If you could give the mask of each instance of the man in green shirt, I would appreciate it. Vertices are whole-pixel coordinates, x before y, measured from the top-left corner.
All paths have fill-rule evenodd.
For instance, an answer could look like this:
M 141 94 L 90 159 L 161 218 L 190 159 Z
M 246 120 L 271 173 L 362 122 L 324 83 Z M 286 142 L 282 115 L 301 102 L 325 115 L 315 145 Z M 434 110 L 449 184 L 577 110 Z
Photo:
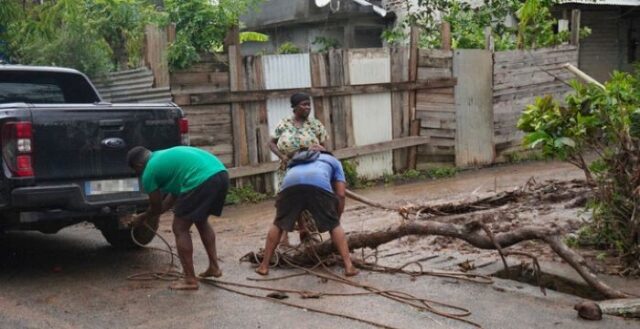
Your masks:
M 134 216 L 133 223 L 137 224 L 159 215 L 174 207 L 174 216 L 172 228 L 175 236 L 177 250 L 184 273 L 184 280 L 170 285 L 170 289 L 185 290 L 199 289 L 193 263 L 193 245 L 189 231 L 191 226 L 195 224 L 209 258 L 209 267 L 199 276 L 204 277 L 218 277 L 222 275 L 218 265 L 214 231 L 208 221 L 209 214 L 220 216 L 223 208 L 229 185 L 228 173 L 220 160 L 210 153 L 195 147 L 180 146 L 153 152 L 139 145 L 131 149 L 127 155 L 128 164 L 141 178 L 142 189 L 149 195 L 149 208 L 141 214 Z

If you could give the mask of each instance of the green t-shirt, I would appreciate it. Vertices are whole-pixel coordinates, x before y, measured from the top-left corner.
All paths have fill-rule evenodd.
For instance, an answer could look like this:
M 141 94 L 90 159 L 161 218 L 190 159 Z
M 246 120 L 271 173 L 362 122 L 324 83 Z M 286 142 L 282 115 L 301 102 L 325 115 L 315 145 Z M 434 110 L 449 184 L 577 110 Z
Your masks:
M 210 177 L 226 169 L 222 162 L 212 154 L 198 148 L 186 146 L 179 146 L 153 152 L 142 174 L 141 182 L 143 189 L 146 193 L 150 193 L 159 190 L 166 193 L 177 195 L 187 192 L 197 187 Z

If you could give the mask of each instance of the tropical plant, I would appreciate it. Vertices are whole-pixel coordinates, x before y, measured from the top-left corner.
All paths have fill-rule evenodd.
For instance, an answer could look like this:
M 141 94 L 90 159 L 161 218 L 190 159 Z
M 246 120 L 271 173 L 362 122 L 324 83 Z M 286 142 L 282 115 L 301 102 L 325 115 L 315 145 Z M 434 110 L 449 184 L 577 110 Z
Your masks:
M 87 3 L 89 11 L 95 21 L 97 33 L 101 35 L 110 47 L 112 54 L 112 59 L 119 69 L 127 69 L 130 65 L 130 61 L 142 58 L 141 52 L 143 48 L 144 34 L 145 27 L 148 23 L 160 21 L 162 16 L 161 14 L 155 11 L 154 7 L 139 0 L 94 0 Z
M 296 54 L 301 53 L 301 49 L 291 42 L 285 42 L 279 46 L 276 52 L 278 54 Z
M 443 21 L 449 22 L 451 28 L 452 48 L 485 48 L 485 28 L 490 27 L 496 50 L 507 50 L 516 48 L 527 49 L 551 46 L 559 44 L 568 40 L 569 34 L 565 31 L 558 33 L 554 30 L 558 21 L 550 14 L 550 8 L 558 0 L 485 0 L 481 6 L 471 6 L 468 1 L 456 0 L 418 0 L 416 6 L 412 7 L 411 2 L 407 2 L 407 10 L 411 12 L 401 24 L 400 28 L 383 32 L 383 38 L 388 41 L 404 40 L 398 33 L 404 28 L 411 26 L 418 26 L 422 30 L 420 42 L 420 46 L 424 48 L 438 48 L 441 44 L 440 26 Z M 515 14 L 518 21 L 518 28 L 510 27 L 505 23 Z M 591 31 L 586 27 L 581 30 L 581 37 L 586 37 Z
M 381 38 L 388 44 L 393 46 L 394 45 L 400 45 L 406 42 L 407 38 L 403 30 L 403 26 L 397 26 L 393 27 L 385 28 L 381 34 Z
M 93 76 L 109 71 L 112 66 L 110 62 L 111 51 L 108 45 L 98 32 L 98 25 L 83 2 L 72 0 L 60 0 L 55 2 L 48 2 L 43 5 L 33 7 L 27 12 L 26 19 L 11 22 L 8 27 L 9 43 L 12 57 L 16 58 L 18 62 L 25 64 L 54 65 L 73 67 Z
M 338 40 L 334 38 L 322 36 L 317 36 L 312 43 L 314 45 L 318 45 L 319 47 L 318 52 L 326 52 L 332 49 L 336 49 L 340 47 L 340 44 Z
M 604 88 L 591 84 L 587 86 L 576 82 L 571 82 L 574 92 L 565 98 L 566 105 L 561 105 L 548 96 L 539 99 L 524 112 L 518 123 L 518 127 L 526 133 L 524 143 L 530 147 L 541 149 L 546 156 L 563 159 L 577 166 L 583 170 L 587 179 L 594 187 L 595 198 L 587 205 L 592 211 L 593 218 L 585 232 L 590 232 L 588 240 L 594 242 L 599 246 L 613 249 L 620 255 L 626 265 L 626 273 L 640 273 L 640 179 L 640 74 L 637 70 L 635 74 L 614 72 L 610 81 L 604 84 Z M 589 164 L 583 156 L 588 152 L 597 158 Z
M 13 22 L 21 20 L 24 16 L 24 12 L 20 8 L 17 1 L 11 0 L 6 1 L 0 1 L 0 61 L 6 56 L 7 58 L 10 50 L 8 43 L 9 36 L 7 32 L 8 28 Z
M 269 41 L 269 36 L 265 34 L 257 32 L 247 31 L 243 31 L 245 32 L 240 32 L 239 38 L 241 43 L 248 42 L 265 42 Z
M 175 69 L 186 68 L 199 58 L 198 54 L 202 52 L 210 52 L 222 48 L 225 37 L 229 29 L 233 26 L 238 25 L 240 15 L 244 13 L 249 9 L 254 7 L 262 0 L 221 0 L 214 2 L 207 0 L 165 0 L 164 5 L 170 21 L 176 23 L 176 42 L 170 47 L 169 56 L 170 66 Z

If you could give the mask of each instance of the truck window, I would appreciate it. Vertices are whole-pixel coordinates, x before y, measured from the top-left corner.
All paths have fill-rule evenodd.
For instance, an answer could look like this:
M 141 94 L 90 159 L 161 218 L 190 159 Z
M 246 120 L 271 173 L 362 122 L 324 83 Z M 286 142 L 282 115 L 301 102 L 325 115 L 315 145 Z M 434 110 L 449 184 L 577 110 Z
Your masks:
M 7 103 L 20 102 L 36 104 L 91 103 L 99 102 L 100 99 L 87 80 L 81 75 L 63 72 L 7 71 L 0 71 L 0 103 Z

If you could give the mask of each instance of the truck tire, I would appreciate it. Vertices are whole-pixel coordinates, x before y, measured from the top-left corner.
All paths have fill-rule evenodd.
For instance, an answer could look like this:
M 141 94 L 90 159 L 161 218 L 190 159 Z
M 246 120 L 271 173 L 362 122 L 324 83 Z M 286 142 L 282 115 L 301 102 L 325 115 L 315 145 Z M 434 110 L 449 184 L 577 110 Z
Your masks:
M 141 246 L 135 243 L 132 237 L 131 228 L 119 228 L 117 219 L 112 219 L 107 221 L 98 227 L 105 238 L 113 247 L 120 249 L 131 249 L 140 248 Z M 159 225 L 159 217 L 147 221 L 147 225 L 141 225 L 134 228 L 133 235 L 138 243 L 142 245 L 146 245 L 152 241 L 155 235 Z

